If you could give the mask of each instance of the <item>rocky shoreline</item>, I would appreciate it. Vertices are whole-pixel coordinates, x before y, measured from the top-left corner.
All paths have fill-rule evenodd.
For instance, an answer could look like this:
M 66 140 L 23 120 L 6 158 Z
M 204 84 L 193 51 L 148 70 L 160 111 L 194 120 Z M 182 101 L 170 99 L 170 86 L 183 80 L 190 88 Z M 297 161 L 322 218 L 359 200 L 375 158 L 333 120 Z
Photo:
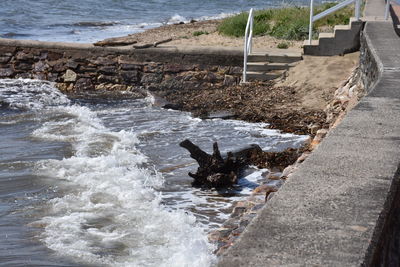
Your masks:
M 209 233 L 209 240 L 217 246 L 214 254 L 220 255 L 235 243 L 247 226 L 257 214 L 257 213 L 279 189 L 287 179 L 289 179 L 299 166 L 312 152 L 329 132 L 329 131 L 337 126 L 346 114 L 349 111 L 356 105 L 359 100 L 365 93 L 364 89 L 361 83 L 359 67 L 353 69 L 349 78 L 343 81 L 340 86 L 335 92 L 333 98 L 324 110 L 325 116 L 325 121 L 322 128 L 314 127 L 311 130 L 311 136 L 304 146 L 300 150 L 299 156 L 294 163 L 288 166 L 282 171 L 263 173 L 264 180 L 261 185 L 254 189 L 252 195 L 245 200 L 237 202 L 233 207 L 231 217 L 220 228 Z

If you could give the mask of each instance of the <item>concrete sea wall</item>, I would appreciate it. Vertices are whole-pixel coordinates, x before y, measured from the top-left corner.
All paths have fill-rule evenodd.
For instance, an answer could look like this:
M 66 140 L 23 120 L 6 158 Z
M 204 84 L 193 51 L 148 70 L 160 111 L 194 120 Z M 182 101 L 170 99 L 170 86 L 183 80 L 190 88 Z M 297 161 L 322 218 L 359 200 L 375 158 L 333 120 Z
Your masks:
M 391 22 L 367 22 L 362 39 L 361 63 L 362 77 L 368 93 L 347 115 L 339 125 L 328 133 L 326 137 L 283 186 L 260 211 L 257 217 L 249 225 L 236 243 L 224 255 L 217 266 L 399 266 L 400 228 L 399 224 L 400 144 L 400 80 L 400 43 Z

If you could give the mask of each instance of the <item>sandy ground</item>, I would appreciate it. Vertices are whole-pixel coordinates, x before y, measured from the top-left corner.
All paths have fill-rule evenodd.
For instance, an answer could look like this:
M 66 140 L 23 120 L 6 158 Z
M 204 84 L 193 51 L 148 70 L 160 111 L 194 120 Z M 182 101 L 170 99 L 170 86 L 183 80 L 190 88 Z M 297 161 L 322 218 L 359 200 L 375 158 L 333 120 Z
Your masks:
M 230 37 L 221 35 L 216 31 L 220 20 L 208 20 L 191 23 L 167 25 L 147 30 L 141 33 L 133 34 L 118 38 L 113 38 L 102 40 L 109 44 L 114 42 L 123 40 L 127 42 L 132 41 L 130 42 L 136 41 L 138 45 L 149 44 L 159 41 L 171 38 L 173 40 L 167 43 L 168 45 L 185 46 L 213 46 L 236 47 L 243 47 L 244 42 L 243 38 Z M 288 41 L 280 40 L 270 36 L 258 36 L 253 38 L 253 47 L 256 49 L 276 49 L 279 43 L 284 42 L 289 44 L 289 49 L 300 51 L 303 43 L 302 41 Z M 206 33 L 198 36 L 194 35 L 195 32 L 204 32 Z
M 359 63 L 359 52 L 354 52 L 356 53 L 347 54 L 343 56 L 328 56 L 324 57 L 310 56 L 303 56 L 303 60 L 289 70 L 285 78 L 277 81 L 276 86 L 287 86 L 296 88 L 296 93 L 300 97 L 301 105 L 307 108 L 316 109 L 324 109 L 331 99 L 335 90 L 339 87 L 342 82 L 347 79 L 351 72 Z

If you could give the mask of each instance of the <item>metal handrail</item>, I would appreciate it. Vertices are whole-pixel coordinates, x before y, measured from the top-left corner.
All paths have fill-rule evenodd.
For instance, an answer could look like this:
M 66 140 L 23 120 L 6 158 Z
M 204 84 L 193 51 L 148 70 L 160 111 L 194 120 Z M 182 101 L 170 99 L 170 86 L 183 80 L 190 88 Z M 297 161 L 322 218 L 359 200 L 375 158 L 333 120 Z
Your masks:
M 390 0 L 386 0 L 385 10 L 384 17 L 385 20 L 388 20 L 389 16 Z
M 253 8 L 251 8 L 249 12 L 249 14 L 245 32 L 244 51 L 244 59 L 243 74 L 242 81 L 244 84 L 247 80 L 246 78 L 247 72 L 247 63 L 248 55 L 251 53 L 252 49 L 252 45 L 253 27 L 254 19 L 253 12 Z
M 312 26 L 313 22 L 322 18 L 345 7 L 355 2 L 355 16 L 357 21 L 360 20 L 360 0 L 347 0 L 338 4 L 337 5 L 326 10 L 314 16 L 313 14 L 313 10 L 314 0 L 311 0 L 310 7 L 310 16 L 309 31 L 309 35 L 308 44 L 311 45 L 312 35 Z

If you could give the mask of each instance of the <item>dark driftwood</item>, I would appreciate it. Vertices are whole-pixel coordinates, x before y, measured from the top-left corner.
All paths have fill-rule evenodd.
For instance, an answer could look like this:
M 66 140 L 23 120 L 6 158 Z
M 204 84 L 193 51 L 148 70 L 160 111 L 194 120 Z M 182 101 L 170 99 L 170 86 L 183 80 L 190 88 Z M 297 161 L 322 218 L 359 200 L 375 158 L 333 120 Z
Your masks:
M 129 37 L 120 37 L 110 38 L 94 43 L 94 46 L 122 46 L 131 45 L 137 43 L 137 40 L 135 40 L 128 36 Z
M 213 145 L 213 154 L 211 155 L 203 151 L 189 140 L 185 140 L 180 143 L 180 146 L 186 149 L 190 152 L 190 156 L 198 162 L 199 166 L 195 174 L 191 173 L 188 175 L 195 179 L 192 183 L 193 186 L 198 187 L 218 188 L 231 186 L 237 183 L 238 177 L 243 168 L 252 163 L 254 159 L 259 157 L 263 152 L 261 148 L 257 145 L 252 145 L 236 152 L 228 152 L 225 158 L 222 157 L 216 142 Z
M 167 39 L 155 42 L 150 44 L 150 43 L 148 44 L 138 45 L 134 45 L 132 46 L 136 49 L 141 49 L 153 47 L 157 47 L 158 45 L 172 41 L 172 38 L 168 38 L 170 39 Z

